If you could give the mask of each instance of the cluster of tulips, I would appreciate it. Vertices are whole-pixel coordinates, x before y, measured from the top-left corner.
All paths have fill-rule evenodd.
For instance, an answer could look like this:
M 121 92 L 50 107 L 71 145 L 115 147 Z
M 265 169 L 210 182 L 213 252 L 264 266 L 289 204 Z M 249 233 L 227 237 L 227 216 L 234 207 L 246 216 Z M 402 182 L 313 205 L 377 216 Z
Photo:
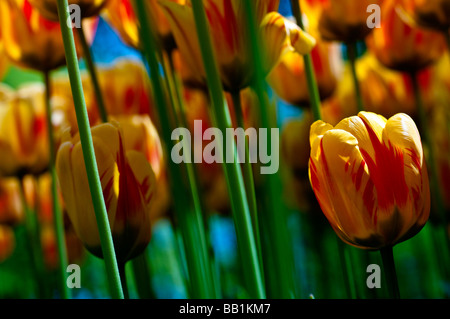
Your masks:
M 450 168 L 450 0 L 68 0 L 1 0 L 0 5 L 0 77 L 14 77 L 12 70 L 37 73 L 39 80 L 16 87 L 0 83 L 0 296 L 15 297 L 14 290 L 1 286 L 12 273 L 3 271 L 22 252 L 34 280 L 29 298 L 71 298 L 74 292 L 67 283 L 67 265 L 75 263 L 82 267 L 87 254 L 104 260 L 96 271 L 104 273 L 109 298 L 130 298 L 128 274 L 133 273 L 138 298 L 154 297 L 150 261 L 158 256 L 147 253 L 156 224 L 166 219 L 179 236 L 180 273 L 184 273 L 186 294 L 190 298 L 325 298 L 330 296 L 347 298 L 398 297 L 407 292 L 397 277 L 393 246 L 414 239 L 421 253 L 412 257 L 430 263 L 418 269 L 432 273 L 414 276 L 431 280 L 432 289 L 419 290 L 414 297 L 449 298 L 450 268 L 449 178 Z M 185 140 L 173 140 L 172 131 L 182 126 L 194 133 L 194 122 L 200 120 L 206 128 L 281 128 L 279 172 L 261 175 L 258 163 L 250 162 L 247 139 L 245 160 L 223 163 L 174 162 L 170 157 L 173 146 Z M 225 290 L 226 268 L 220 266 L 212 241 L 210 219 L 217 214 L 233 221 L 236 246 L 237 289 Z M 119 57 L 109 64 L 97 63 L 92 53 L 94 38 L 103 36 L 97 29 L 100 22 L 107 23 L 140 59 Z M 383 268 L 381 294 L 366 284 L 368 265 L 381 262 Z M 57 272 L 55 283 L 45 279 L 46 268 Z M 292 9 L 290 17 L 281 14 L 280 5 Z M 283 107 L 294 111 L 295 116 L 283 117 Z M 224 154 L 228 148 L 224 145 L 214 151 Z M 210 140 L 194 145 L 206 149 Z M 80 58 L 86 67 L 80 69 Z

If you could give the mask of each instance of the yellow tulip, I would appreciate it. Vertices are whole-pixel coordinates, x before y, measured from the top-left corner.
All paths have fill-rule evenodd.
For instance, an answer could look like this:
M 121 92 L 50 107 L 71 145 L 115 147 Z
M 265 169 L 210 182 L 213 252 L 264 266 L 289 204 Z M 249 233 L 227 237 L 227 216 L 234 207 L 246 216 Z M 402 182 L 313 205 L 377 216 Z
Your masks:
M 426 166 L 420 136 L 415 123 L 408 115 L 400 113 L 387 120 L 383 117 L 374 113 L 360 112 L 359 115 L 344 119 L 335 127 L 319 120 L 312 125 L 310 134 L 311 152 L 309 171 L 311 185 L 323 212 L 338 236 L 346 243 L 363 249 L 378 249 L 396 244 L 413 236 L 422 228 L 428 219 L 430 211 L 430 192 Z
M 86 18 L 98 15 L 100 12 L 110 0 L 68 0 L 68 5 L 78 5 L 80 9 L 81 18 Z M 29 0 L 30 3 L 47 19 L 54 21 L 59 21 L 58 15 L 57 4 L 57 0 Z
M 152 99 L 149 93 L 151 89 L 147 73 L 143 64 L 127 59 L 119 59 L 112 64 L 98 66 L 97 71 L 99 82 L 107 112 L 111 116 L 130 115 L 139 114 L 148 114 L 152 107 Z M 65 74 L 57 75 L 52 78 L 52 105 L 55 118 L 60 118 L 61 132 L 67 127 L 71 128 L 73 133 L 77 131 L 77 124 L 74 104 L 71 91 L 69 77 Z M 100 124 L 101 120 L 96 103 L 97 102 L 91 80 L 87 72 L 82 72 L 81 77 L 84 90 L 84 96 L 91 126 Z
M 247 22 L 244 13 L 242 0 L 206 0 L 204 4 L 207 16 L 214 51 L 222 82 L 226 91 L 236 92 L 248 86 L 253 75 L 253 71 L 249 67 L 253 58 L 247 49 L 249 41 L 248 32 L 245 32 Z M 295 49 L 301 54 L 309 53 L 315 44 L 315 39 L 304 32 L 295 24 L 289 21 L 275 11 L 278 9 L 279 0 L 256 0 L 257 13 L 256 17 L 263 46 L 262 53 L 265 64 L 265 70 L 266 74 L 274 67 L 283 52 Z M 178 47 L 186 62 L 196 76 L 199 83 L 205 82 L 205 72 L 200 50 L 199 40 L 197 36 L 193 12 L 190 2 L 183 5 L 168 1 L 160 0 L 170 24 Z
M 39 84 L 24 87 L 18 91 L 8 100 L 0 104 L 0 155 L 0 176 L 22 176 L 26 174 L 39 174 L 45 171 L 48 167 L 49 163 L 47 126 L 45 114 L 45 104 L 44 87 Z
M 387 67 L 398 71 L 409 72 L 413 72 L 418 71 L 429 66 L 440 58 L 445 51 L 446 46 L 444 37 L 442 33 L 432 30 L 422 29 L 409 23 L 406 17 L 401 14 L 402 11 L 398 9 L 400 5 L 409 3 L 405 0 L 385 0 L 382 7 L 381 14 L 381 28 L 375 29 L 371 36 L 367 38 L 367 43 L 370 49 L 376 56 L 381 63 Z
M 31 5 L 27 0 L 5 0 L 0 2 L 0 25 L 5 51 L 9 58 L 16 64 L 41 71 L 49 71 L 65 64 L 65 56 L 62 37 L 59 23 L 49 21 L 43 18 Z
M 126 150 L 123 131 L 117 123 L 105 123 L 92 128 L 93 143 L 106 207 L 118 262 L 122 264 L 140 254 L 147 246 L 151 237 L 151 229 L 150 210 L 155 191 L 155 177 L 153 171 L 144 154 L 134 150 Z M 57 153 L 56 168 L 67 212 L 77 234 L 88 250 L 98 257 L 102 257 L 102 253 L 99 234 L 90 193 L 80 140 L 78 135 L 72 137 L 68 130 L 64 140 Z

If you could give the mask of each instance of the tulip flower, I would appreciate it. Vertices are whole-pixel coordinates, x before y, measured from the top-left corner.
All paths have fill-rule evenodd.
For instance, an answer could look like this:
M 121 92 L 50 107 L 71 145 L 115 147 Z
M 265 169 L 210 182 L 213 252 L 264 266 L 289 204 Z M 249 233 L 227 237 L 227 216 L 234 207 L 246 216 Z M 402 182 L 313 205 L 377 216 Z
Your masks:
M 15 93 L 13 97 L 6 102 L 0 105 L 0 152 L 2 155 L 0 158 L 0 176 L 22 176 L 26 174 L 39 174 L 45 171 L 48 167 L 49 163 L 48 144 L 49 142 L 46 128 L 45 111 L 45 103 L 44 90 L 43 86 L 37 84 L 24 87 Z
M 18 181 L 13 178 L 8 179 L 0 179 L 0 224 L 5 224 L 13 226 L 19 223 L 24 220 L 24 212 L 21 201 L 20 197 Z
M 0 22 L 5 52 L 13 62 L 25 67 L 35 69 L 41 71 L 49 71 L 65 64 L 65 58 L 62 38 L 59 23 L 49 21 L 43 18 L 31 5 L 28 0 L 6 0 L 0 2 L 0 11 L 1 17 Z
M 150 85 L 145 68 L 142 64 L 128 59 L 120 59 L 111 64 L 99 66 L 97 69 L 101 92 L 103 97 L 107 113 L 111 116 L 146 114 L 152 109 L 151 98 L 149 94 L 150 89 Z M 77 125 L 74 104 L 71 92 L 69 78 L 65 75 L 57 75 L 52 80 L 52 106 L 55 117 L 58 119 L 59 131 L 64 131 L 64 128 L 70 127 L 73 134 L 77 129 Z M 87 73 L 83 71 L 81 74 L 85 100 L 91 126 L 100 124 L 100 116 L 97 106 L 97 102 L 92 84 Z
M 102 189 L 111 229 L 117 259 L 119 264 L 123 265 L 126 261 L 139 255 L 147 246 L 151 236 L 150 209 L 155 190 L 155 177 L 153 171 L 144 154 L 134 150 L 126 149 L 122 130 L 117 123 L 104 123 L 92 128 L 93 141 Z M 79 135 L 71 136 L 68 131 L 57 154 L 56 167 L 59 180 L 68 215 L 78 236 L 90 252 L 98 257 L 102 257 L 101 243 L 92 201 L 90 201 L 90 192 L 87 178 Z
M 3 225 L 0 224 L 0 264 L 4 261 L 9 257 L 10 257 L 14 250 L 15 246 L 15 239 L 14 232 L 11 227 Z
M 413 236 L 422 228 L 428 219 L 430 211 L 430 195 L 428 178 L 420 136 L 415 124 L 408 115 L 400 113 L 387 120 L 383 117 L 374 113 L 360 112 L 358 116 L 347 118 L 334 127 L 322 121 L 317 121 L 312 125 L 310 134 L 311 152 L 309 171 L 311 184 L 323 212 L 338 236 L 346 243 L 363 249 L 379 249 L 392 246 Z
M 162 144 L 157 131 L 150 119 L 149 115 L 135 115 L 131 116 L 116 116 L 114 119 L 121 125 L 123 132 L 123 141 L 125 149 L 137 151 L 145 155 L 152 168 L 155 175 L 156 183 L 158 186 L 155 190 L 154 198 L 150 210 L 150 220 L 154 222 L 167 214 L 171 203 L 171 199 L 167 177 L 167 170 L 162 148 Z
M 204 3 L 210 29 L 212 42 L 222 82 L 225 90 L 237 92 L 248 86 L 253 75 L 253 71 L 249 67 L 251 58 L 247 48 L 249 40 L 247 32 L 242 32 L 245 28 L 246 22 L 241 0 L 209 0 Z M 266 75 L 279 60 L 282 53 L 289 50 L 296 50 L 301 54 L 306 54 L 315 46 L 315 40 L 296 25 L 275 12 L 278 8 L 279 1 L 273 0 L 258 0 L 256 4 L 257 12 L 256 16 L 259 29 L 264 48 L 262 51 Z M 197 77 L 198 82 L 205 82 L 205 71 L 201 55 L 199 41 L 195 29 L 194 17 L 190 2 L 183 5 L 167 1 L 160 1 L 171 26 L 177 45 L 187 64 Z
M 335 41 L 349 43 L 364 39 L 372 30 L 368 25 L 367 21 L 369 14 L 367 11 L 368 6 L 374 2 L 362 0 L 361 1 L 345 0 L 304 0 L 306 6 L 320 6 L 321 10 L 319 21 L 319 30 L 323 39 L 330 41 Z
M 369 52 L 360 58 L 357 69 L 361 82 L 361 93 L 363 102 L 367 111 L 376 113 L 385 117 L 389 117 L 398 113 L 405 113 L 413 117 L 417 115 L 410 77 L 402 73 L 391 70 L 382 65 L 373 54 Z M 322 112 L 323 120 L 330 124 L 335 125 L 344 118 L 354 115 L 357 109 L 354 97 L 353 87 L 350 70 L 346 69 L 342 75 L 333 96 L 323 102 Z M 433 76 L 430 70 L 426 69 L 419 74 L 419 80 L 423 91 L 426 104 L 429 106 L 433 95 L 432 84 L 430 80 Z
M 415 72 L 427 67 L 438 60 L 445 51 L 445 40 L 443 35 L 439 32 L 420 28 L 409 23 L 407 18 L 402 13 L 398 6 L 407 4 L 407 0 L 385 0 L 382 7 L 381 14 L 381 28 L 375 29 L 371 36 L 367 39 L 367 43 L 370 49 L 376 56 L 382 64 L 389 68 L 399 71 L 408 72 Z
M 105 15 L 108 21 L 119 34 L 125 43 L 135 48 L 139 48 L 140 46 L 139 41 L 138 22 L 135 14 L 133 10 L 132 0 L 111 0 L 105 11 Z M 145 3 L 152 28 L 158 35 L 162 43 L 162 46 L 168 51 L 174 50 L 174 42 L 169 23 L 162 10 L 162 9 L 157 0 L 146 0 Z M 169 0 L 177 3 L 184 4 L 186 0 Z
M 68 0 L 69 5 L 75 5 L 79 6 L 80 10 L 81 18 L 86 18 L 98 15 L 100 12 L 110 0 Z M 46 19 L 53 21 L 59 21 L 58 15 L 57 4 L 57 0 L 28 0 Z
M 305 72 L 304 60 L 297 52 L 292 51 L 285 54 L 278 65 L 270 73 L 267 78 L 268 82 L 278 96 L 285 101 L 291 104 L 301 107 L 309 104 L 310 102 L 308 87 Z M 321 100 L 326 99 L 332 95 L 337 85 L 338 66 L 339 62 L 335 57 L 339 57 L 338 47 L 333 44 L 318 41 L 317 45 L 311 52 L 317 83 Z
M 448 32 L 450 27 L 450 0 L 436 0 L 432 1 L 420 0 L 413 0 L 403 4 L 403 8 L 409 13 L 411 13 L 413 18 L 415 22 L 424 27 L 442 31 L 443 32 Z

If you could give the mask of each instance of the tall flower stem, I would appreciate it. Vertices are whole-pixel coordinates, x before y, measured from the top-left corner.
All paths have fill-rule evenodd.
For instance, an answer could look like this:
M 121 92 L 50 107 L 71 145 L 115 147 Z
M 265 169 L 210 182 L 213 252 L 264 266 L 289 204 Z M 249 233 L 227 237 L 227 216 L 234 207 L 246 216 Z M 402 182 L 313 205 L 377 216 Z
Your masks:
M 57 247 L 59 266 L 58 273 L 59 271 L 59 287 L 62 299 L 71 299 L 71 292 L 66 283 L 66 271 L 68 263 L 67 258 L 67 254 L 64 233 L 64 229 L 63 216 L 58 198 L 57 179 L 55 164 L 56 153 L 54 147 L 54 135 L 52 121 L 52 113 L 50 100 L 51 96 L 51 89 L 49 72 L 45 72 L 44 77 L 46 92 L 45 94 L 46 116 L 49 144 L 49 168 L 51 176 L 51 186 L 52 208 Z
M 355 43 L 348 43 L 346 44 L 348 57 L 350 64 L 352 77 L 354 85 L 355 97 L 356 99 L 358 112 L 363 111 L 364 111 L 364 107 L 362 97 L 360 85 L 357 73 L 356 63 L 357 59 L 357 44 Z
M 105 203 L 94 150 L 93 143 L 82 85 L 80 74 L 72 29 L 67 26 L 66 22 L 69 18 L 69 10 L 67 0 L 57 0 L 57 4 L 61 29 L 65 51 L 67 65 L 76 114 L 81 144 L 91 196 L 92 201 L 100 237 L 103 256 L 105 263 L 111 296 L 114 298 L 124 298 L 115 251 Z
M 381 254 L 383 265 L 384 271 L 387 285 L 389 290 L 390 298 L 395 299 L 399 299 L 400 297 L 397 275 L 396 274 L 395 266 L 393 254 L 393 246 L 388 246 L 390 247 L 385 247 L 379 250 Z
M 259 262 L 258 254 L 250 212 L 248 203 L 246 199 L 245 188 L 240 165 L 237 160 L 236 144 L 233 142 L 234 159 L 233 163 L 225 163 L 223 165 L 229 191 L 239 248 L 242 256 L 243 268 L 247 282 L 249 297 L 261 299 L 266 297 L 263 284 L 262 271 L 262 267 Z M 221 131 L 225 132 L 227 128 L 231 128 L 231 123 L 228 109 L 224 102 L 223 90 L 214 56 L 206 15 L 205 9 L 201 0 L 192 0 L 192 5 L 202 58 L 203 58 L 212 105 L 213 120 Z M 225 147 L 222 151 L 224 155 Z
M 436 151 L 433 143 L 430 129 L 428 125 L 427 115 L 422 96 L 417 73 L 412 73 L 411 78 L 413 85 L 413 90 L 420 122 L 421 134 L 425 144 L 428 148 L 427 166 L 430 174 L 430 189 L 435 206 L 437 215 L 441 222 L 437 227 L 438 227 L 437 231 L 433 233 L 433 238 L 437 238 L 434 243 L 440 247 L 442 252 L 442 258 L 439 259 L 440 263 L 442 276 L 449 278 L 448 277 L 448 265 L 446 265 L 446 261 L 450 260 L 450 242 L 449 238 L 446 234 L 446 225 L 448 225 L 448 219 L 445 208 L 442 191 L 439 185 L 439 174 L 436 159 Z
M 315 120 L 319 120 L 322 118 L 321 115 L 320 104 L 321 106 L 319 90 L 317 85 L 315 73 L 311 56 L 310 54 L 306 54 L 303 58 L 304 59 L 305 71 L 310 101 L 311 106 L 313 115 Z M 304 29 L 301 9 L 299 0 L 291 0 L 291 6 L 293 14 L 300 28 Z
M 118 267 L 119 269 L 119 273 L 122 286 L 123 289 L 124 299 L 129 299 L 129 294 L 127 282 L 127 278 L 125 268 L 125 263 L 121 263 Z
M 192 193 L 192 187 L 185 185 L 190 189 L 187 193 L 183 187 L 185 180 L 181 170 L 181 166 L 176 164 L 170 159 L 167 160 L 169 168 L 168 172 L 174 199 L 175 211 L 177 216 L 186 250 L 186 254 L 192 298 L 214 298 L 215 296 L 213 285 L 211 283 L 212 278 L 202 216 L 195 197 Z M 144 55 L 147 60 L 151 79 L 162 132 L 162 137 L 166 150 L 166 154 L 171 154 L 171 148 L 174 144 L 171 135 L 171 129 L 172 123 L 169 112 L 170 112 L 159 70 L 158 55 L 159 51 L 156 43 L 157 43 L 148 21 L 144 1 L 142 0 L 134 0 L 135 11 L 140 23 L 140 36 L 144 51 Z
M 164 65 L 167 64 L 164 69 L 167 79 L 167 85 L 171 93 L 170 94 L 172 101 L 173 109 L 172 111 L 175 117 L 177 127 L 188 127 L 186 118 L 184 101 L 182 95 L 182 85 L 176 73 L 173 59 L 170 52 L 166 52 L 166 57 Z M 198 172 L 192 163 L 186 163 L 186 168 L 194 200 L 194 205 L 197 205 L 199 211 L 206 212 L 206 214 L 202 214 L 205 231 L 205 235 L 200 236 L 206 240 L 208 230 L 208 217 L 204 203 L 201 199 L 199 189 L 199 185 Z M 210 268 L 212 277 L 211 282 L 215 291 L 216 298 L 220 299 L 222 294 L 219 288 L 220 284 L 220 280 L 217 274 L 215 265 L 217 262 L 212 255 L 209 261 L 211 266 Z M 206 241 L 205 245 L 207 246 L 208 250 L 213 251 L 210 241 Z
M 414 96 L 419 117 L 420 122 L 421 134 L 425 143 L 428 148 L 428 166 L 430 173 L 430 186 L 432 194 L 433 194 L 439 216 L 441 218 L 445 221 L 446 217 L 444 205 L 441 190 L 439 186 L 439 181 L 437 169 L 436 170 L 435 152 L 430 131 L 428 124 L 426 111 L 424 105 L 420 87 L 418 77 L 416 73 L 412 73 L 411 78 L 413 85 Z
M 104 101 L 99 82 L 97 73 L 96 68 L 93 61 L 91 50 L 87 41 L 84 29 L 82 27 L 76 28 L 83 50 L 83 54 L 86 64 L 92 83 L 93 88 L 97 103 L 97 107 L 99 112 L 100 117 L 103 123 L 108 122 L 108 117 Z
M 295 269 L 291 234 L 288 225 L 288 211 L 280 199 L 282 195 L 282 183 L 278 169 L 274 174 L 259 175 L 262 195 L 259 212 L 262 228 L 266 233 L 263 240 L 263 254 L 265 265 L 265 274 L 269 298 L 294 298 L 298 292 L 295 282 Z M 276 105 L 270 102 L 268 94 L 261 51 L 260 37 L 258 32 L 255 14 L 256 10 L 254 1 L 244 0 L 243 9 L 247 23 L 246 28 L 250 34 L 248 48 L 252 63 L 251 69 L 255 70 L 252 86 L 258 99 L 260 108 L 259 117 L 262 128 L 268 130 L 267 136 L 267 143 L 275 152 L 279 152 L 279 130 L 277 120 Z
M 152 278 L 146 252 L 144 250 L 144 253 L 130 261 L 132 265 L 133 272 L 135 284 L 140 299 L 156 299 L 155 292 L 152 285 Z
M 253 226 L 254 230 L 256 245 L 257 245 L 260 262 L 262 265 L 262 255 L 261 248 L 259 227 L 257 205 L 255 191 L 253 171 L 252 164 L 250 161 L 249 147 L 247 138 L 245 138 L 245 153 L 244 162 L 242 166 L 243 177 L 246 191 L 247 198 Z M 238 128 L 246 129 L 245 126 L 240 96 L 240 92 L 232 92 L 231 94 L 236 117 L 237 125 Z

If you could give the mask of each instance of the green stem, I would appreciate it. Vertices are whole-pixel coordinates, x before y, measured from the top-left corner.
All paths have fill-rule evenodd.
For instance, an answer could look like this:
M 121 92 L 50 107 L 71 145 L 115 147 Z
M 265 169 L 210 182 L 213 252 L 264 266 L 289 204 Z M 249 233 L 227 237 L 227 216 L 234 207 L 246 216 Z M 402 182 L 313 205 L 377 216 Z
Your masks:
M 19 177 L 19 190 L 21 201 L 25 215 L 25 226 L 28 248 L 32 265 L 32 270 L 37 288 L 38 298 L 47 298 L 47 290 L 45 286 L 46 279 L 44 278 L 45 274 L 45 267 L 41 242 L 39 225 L 36 213 L 32 212 L 28 204 L 25 193 L 24 177 Z
M 259 173 L 261 197 L 261 205 L 259 210 L 261 227 L 268 231 L 265 235 L 263 254 L 265 265 L 265 274 L 269 298 L 292 298 L 296 296 L 296 287 L 293 251 L 291 235 L 288 225 L 288 214 L 286 206 L 279 200 L 282 196 L 282 184 L 279 171 L 272 174 L 263 175 Z M 254 14 L 256 10 L 254 1 L 244 0 L 243 11 L 246 17 L 246 28 L 249 32 L 249 44 L 248 48 L 253 64 L 251 68 L 255 71 L 252 86 L 258 98 L 260 110 L 259 115 L 262 128 L 268 130 L 267 139 L 267 145 L 271 145 L 275 152 L 279 152 L 279 142 L 276 106 L 270 102 L 267 94 L 263 61 L 260 52 L 259 34 L 257 28 L 257 22 Z
M 321 104 L 319 90 L 317 85 L 316 78 L 311 56 L 309 53 L 303 56 L 305 68 L 305 77 L 306 75 L 308 89 L 312 111 L 315 120 L 321 120 L 322 117 L 320 108 Z M 291 0 L 291 5 L 294 17 L 295 17 L 297 22 L 301 29 L 305 29 L 304 28 L 300 4 L 300 0 Z
M 200 199 L 199 190 L 199 184 L 193 164 L 189 160 L 185 162 L 185 167 L 189 185 L 190 194 L 193 201 L 196 224 L 193 229 L 197 229 L 198 239 L 200 243 L 197 247 L 200 253 L 200 257 L 205 261 L 205 269 L 204 280 L 207 284 L 208 288 L 210 292 L 215 292 L 214 285 L 214 279 L 208 252 L 208 244 L 207 240 L 204 214 L 202 214 L 204 208 Z M 166 81 L 166 85 L 169 91 L 170 102 L 169 105 L 169 112 L 173 115 L 175 123 L 175 127 L 187 127 L 187 122 L 185 116 L 183 104 L 183 100 L 175 78 L 172 58 L 168 57 L 165 60 L 163 55 L 164 63 L 162 63 Z M 180 143 L 184 143 L 183 149 L 187 149 L 189 146 L 184 138 Z
M 413 84 L 413 88 L 415 100 L 420 122 L 421 133 L 424 143 L 428 148 L 428 168 L 430 172 L 430 183 L 431 193 L 433 194 L 439 218 L 446 222 L 446 217 L 445 209 L 441 190 L 439 184 L 438 172 L 436 168 L 435 151 L 432 141 L 431 133 L 428 124 L 427 116 L 422 97 L 421 93 L 421 89 L 419 84 L 418 77 L 416 73 L 411 73 L 411 79 Z
M 364 106 L 363 102 L 362 97 L 359 80 L 358 78 L 356 65 L 357 57 L 357 47 L 356 43 L 348 43 L 346 44 L 348 57 L 350 64 L 352 77 L 354 85 L 355 95 L 357 106 L 358 112 L 364 111 Z
M 122 286 L 124 295 L 124 299 L 129 299 L 129 294 L 126 275 L 125 267 L 125 263 L 121 263 L 118 268 L 119 268 L 119 273 Z
M 233 148 L 235 156 L 233 163 L 223 163 L 232 208 L 239 248 L 241 253 L 244 270 L 248 281 L 248 290 L 250 298 L 265 298 L 265 293 L 263 285 L 262 270 L 259 260 L 249 208 L 246 198 L 244 182 L 242 176 L 240 165 L 237 160 L 236 144 L 233 141 Z M 227 128 L 231 128 L 231 124 L 229 111 L 224 102 L 223 94 L 223 90 L 215 60 L 205 11 L 202 0 L 192 0 L 192 7 L 194 15 L 197 33 L 199 40 L 201 52 L 205 67 L 206 75 L 212 103 L 213 119 L 221 131 L 225 132 Z
M 255 239 L 258 250 L 258 254 L 261 266 L 263 264 L 262 257 L 260 238 L 259 225 L 258 220 L 257 203 L 255 193 L 254 179 L 253 172 L 252 164 L 250 161 L 250 157 L 247 136 L 245 139 L 245 155 L 244 162 L 242 166 L 242 169 L 246 193 L 250 212 L 254 231 L 255 235 Z M 240 92 L 232 92 L 231 94 L 237 122 L 237 127 L 246 130 L 245 126 L 240 96 Z
M 350 256 L 350 252 L 344 243 L 336 236 L 335 236 L 337 243 L 338 249 L 338 253 L 340 258 L 345 285 L 348 297 L 349 295 L 351 299 L 356 299 L 357 297 L 356 291 L 354 274 L 352 270 L 352 265 Z
M 96 68 L 93 61 L 91 50 L 87 41 L 84 29 L 82 27 L 76 28 L 82 47 L 83 51 L 83 55 L 86 63 L 87 69 L 90 75 L 95 96 L 96 96 L 97 106 L 101 120 L 104 123 L 108 122 L 108 117 L 103 97 L 97 75 Z
M 58 254 L 59 268 L 58 270 L 59 274 L 59 286 L 62 299 L 71 299 L 71 292 L 66 283 L 66 271 L 68 263 L 67 258 L 67 254 L 64 233 L 63 215 L 61 209 L 58 198 L 57 179 L 55 163 L 56 154 L 54 148 L 54 137 L 52 121 L 52 114 L 50 101 L 51 95 L 51 89 L 49 72 L 44 72 L 44 79 L 46 90 L 46 99 L 45 103 L 46 107 L 46 116 L 49 144 L 49 168 L 51 176 L 52 213 L 53 211 L 54 227 Z
M 393 253 L 393 248 L 394 247 L 391 246 L 380 249 L 386 281 L 389 291 L 391 299 L 400 299 L 399 287 L 398 286 L 398 281 L 396 273 L 394 260 Z
M 57 3 L 61 29 L 65 50 L 67 66 L 70 80 L 81 144 L 86 170 L 93 205 L 100 237 L 103 256 L 105 263 L 108 281 L 112 297 L 123 299 L 123 294 L 110 226 L 97 166 L 86 106 L 82 85 L 73 35 L 72 30 L 67 26 L 66 22 L 69 18 L 68 0 L 58 0 Z
M 148 262 L 146 253 L 144 252 L 139 256 L 131 260 L 131 264 L 132 266 L 135 283 L 140 299 L 156 299 L 155 291 L 153 290 L 152 279 L 150 271 L 150 267 Z
M 207 248 L 205 244 L 203 220 L 197 204 L 191 188 L 190 193 L 185 191 L 182 186 L 185 179 L 182 174 L 181 167 L 168 158 L 168 164 L 169 168 L 168 172 L 171 186 L 174 198 L 175 209 L 186 249 L 186 257 L 188 266 L 190 287 L 191 287 L 191 297 L 196 298 L 214 298 L 214 290 L 210 282 L 211 274 Z M 140 23 L 140 34 L 141 40 L 147 61 L 153 88 L 153 93 L 155 100 L 159 117 L 166 154 L 171 154 L 171 148 L 174 144 L 171 135 L 170 107 L 168 107 L 165 93 L 159 71 L 158 54 L 159 52 L 154 35 L 150 28 L 144 3 L 142 0 L 134 0 L 135 11 Z M 194 209 L 190 208 L 194 205 Z

